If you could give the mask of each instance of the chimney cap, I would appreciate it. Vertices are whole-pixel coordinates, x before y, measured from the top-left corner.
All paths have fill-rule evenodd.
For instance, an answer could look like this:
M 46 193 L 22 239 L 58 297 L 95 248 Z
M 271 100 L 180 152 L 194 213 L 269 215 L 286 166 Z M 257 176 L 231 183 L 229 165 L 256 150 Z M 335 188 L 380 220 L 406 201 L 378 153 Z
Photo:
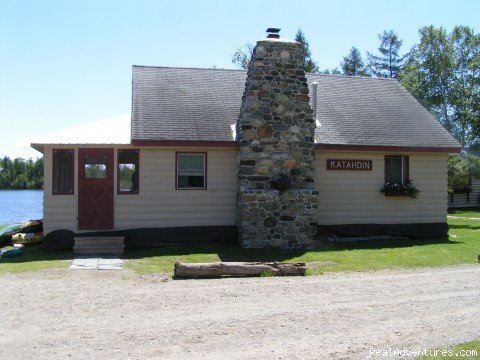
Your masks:
M 270 27 L 265 31 L 268 33 L 280 33 L 278 32 L 282 29 L 280 28 L 274 28 Z
M 278 34 L 281 29 L 279 28 L 269 28 L 265 31 L 268 33 L 267 38 L 272 39 L 270 38 L 279 39 L 280 37 L 280 35 Z

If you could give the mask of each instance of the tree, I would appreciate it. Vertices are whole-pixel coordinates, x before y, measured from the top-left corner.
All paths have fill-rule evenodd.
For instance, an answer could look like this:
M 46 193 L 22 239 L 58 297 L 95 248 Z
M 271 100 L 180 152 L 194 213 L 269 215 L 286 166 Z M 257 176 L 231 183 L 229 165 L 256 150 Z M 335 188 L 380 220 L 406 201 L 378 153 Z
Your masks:
M 378 77 L 388 77 L 397 79 L 403 68 L 407 55 L 400 56 L 399 52 L 403 42 L 396 33 L 391 30 L 389 31 L 384 31 L 383 34 L 378 34 L 378 38 L 381 42 L 378 50 L 381 56 L 377 56 L 367 52 L 369 67 L 374 75 Z
M 237 47 L 237 48 L 236 52 L 232 55 L 232 60 L 231 58 L 232 63 L 242 69 L 247 69 L 248 67 L 249 62 L 252 56 L 254 47 L 251 43 L 247 43 L 249 44 L 244 45 L 241 47 Z
M 3 159 L 0 159 L 0 189 L 41 189 L 43 186 L 43 159 L 41 158 L 37 159 L 36 161 L 17 158 L 12 161 L 10 158 L 5 156 Z
M 304 54 L 304 64 L 305 72 L 315 72 L 313 73 L 319 72 L 318 66 L 317 66 L 316 62 L 313 61 L 311 57 L 311 52 L 309 48 L 309 43 L 306 38 L 301 28 L 299 28 L 296 34 L 295 39 L 301 46 Z
M 253 53 L 254 47 L 251 43 L 249 43 L 237 48 L 235 52 L 232 56 L 231 60 L 233 64 L 242 69 L 248 69 L 248 65 Z M 302 47 L 304 54 L 304 64 L 306 72 L 318 72 L 319 70 L 317 64 L 313 61 L 311 57 L 311 53 L 309 47 L 309 43 L 306 38 L 301 29 L 298 29 L 295 39 L 295 41 L 299 42 Z
M 368 72 L 362 59 L 360 51 L 355 47 L 351 47 L 349 55 L 343 58 L 343 62 L 341 64 L 342 71 L 344 75 L 357 76 L 369 76 Z
M 427 26 L 420 29 L 420 43 L 411 51 L 411 55 L 405 67 L 404 73 L 401 77 L 401 82 L 437 119 L 465 148 L 479 143 L 480 127 L 479 121 L 480 111 L 480 69 L 480 35 L 474 33 L 472 28 L 457 25 L 449 35 L 442 27 Z
M 448 158 L 448 192 L 452 193 L 462 191 L 468 190 L 470 183 L 472 177 L 480 177 L 480 157 L 467 154 L 451 154 Z
M 449 98 L 453 111 L 453 116 L 462 145 L 471 145 L 479 142 L 478 137 L 480 133 L 480 35 L 473 32 L 473 29 L 463 26 L 458 26 L 453 29 L 449 39 L 452 43 L 454 55 L 454 65 L 455 69 L 452 87 L 452 91 Z

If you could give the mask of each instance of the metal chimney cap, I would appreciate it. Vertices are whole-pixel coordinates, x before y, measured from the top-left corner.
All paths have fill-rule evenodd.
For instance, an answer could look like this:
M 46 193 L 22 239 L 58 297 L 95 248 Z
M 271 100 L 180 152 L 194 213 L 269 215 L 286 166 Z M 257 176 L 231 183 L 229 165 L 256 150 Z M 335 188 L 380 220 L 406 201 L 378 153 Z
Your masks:
M 278 32 L 282 29 L 280 28 L 271 28 L 271 27 L 267 29 L 266 32 L 269 33 L 280 33 Z
M 268 28 L 267 30 L 268 36 L 267 34 L 267 38 L 272 39 L 279 39 L 280 37 L 280 35 L 278 34 L 281 29 L 279 28 Z

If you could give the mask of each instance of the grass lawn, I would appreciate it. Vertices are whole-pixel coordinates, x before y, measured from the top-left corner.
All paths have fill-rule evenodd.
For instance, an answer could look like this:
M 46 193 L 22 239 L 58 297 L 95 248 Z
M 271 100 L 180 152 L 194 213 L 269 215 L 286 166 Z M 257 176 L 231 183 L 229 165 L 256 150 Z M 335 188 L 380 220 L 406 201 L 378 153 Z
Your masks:
M 70 252 L 65 252 L 49 253 L 42 250 L 39 245 L 30 245 L 23 248 L 23 253 L 20 257 L 6 258 L 0 258 L 0 275 L 6 273 L 14 273 L 28 271 L 36 271 L 51 268 L 63 268 L 67 267 L 69 263 L 68 259 L 72 259 L 74 253 Z M 10 249 L 11 247 L 6 248 Z
M 305 251 L 301 250 L 293 251 L 248 249 L 231 246 L 171 246 L 153 249 L 137 250 L 127 250 L 124 258 L 129 260 L 124 265 L 140 274 L 153 273 L 173 273 L 174 262 L 251 261 L 268 261 L 307 262 L 308 274 L 312 275 L 327 272 L 350 271 L 367 271 L 385 269 L 424 267 L 434 267 L 459 264 L 478 263 L 477 257 L 480 253 L 480 221 L 449 219 L 450 231 L 449 239 L 396 240 L 340 244 L 325 244 L 321 249 Z M 27 246 L 22 256 L 15 258 L 0 258 L 0 273 L 27 271 L 68 266 L 68 259 L 73 258 L 73 252 L 47 253 L 41 250 L 39 246 Z M 480 212 L 475 214 L 480 218 Z
M 206 246 L 193 246 L 187 247 L 175 246 L 146 250 L 131 250 L 126 253 L 126 259 L 133 259 L 124 265 L 141 274 L 157 272 L 172 273 L 175 261 L 190 262 L 235 261 L 273 261 L 306 262 L 308 267 L 308 274 L 320 274 L 324 272 L 353 271 L 366 271 L 384 269 L 424 267 L 434 267 L 478 262 L 477 258 L 480 253 L 480 222 L 465 220 L 449 219 L 450 239 L 381 241 L 343 244 L 326 244 L 322 249 L 306 251 L 294 251 L 243 249 L 236 247 Z
M 456 360 L 460 359 L 471 360 L 480 358 L 480 340 L 474 341 L 460 344 L 450 347 L 439 350 L 446 350 L 445 356 L 440 355 L 438 356 L 424 356 L 415 358 L 418 360 L 426 360 L 430 359 L 443 360 Z M 451 356 L 448 355 L 451 354 Z
M 448 215 L 458 216 L 471 218 L 474 219 L 480 219 L 480 208 L 469 208 L 467 209 L 449 209 L 448 211 Z
M 452 209 L 448 211 L 449 215 L 457 216 L 461 217 L 476 218 L 480 218 L 480 209 L 476 208 L 471 208 L 473 209 Z

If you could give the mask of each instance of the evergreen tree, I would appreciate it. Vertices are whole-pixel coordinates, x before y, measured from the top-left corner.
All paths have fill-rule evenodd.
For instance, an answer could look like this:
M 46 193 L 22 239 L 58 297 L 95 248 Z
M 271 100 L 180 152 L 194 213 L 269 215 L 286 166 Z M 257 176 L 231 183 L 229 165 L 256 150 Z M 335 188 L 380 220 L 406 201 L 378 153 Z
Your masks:
M 342 71 L 344 75 L 357 76 L 369 76 L 368 70 L 366 68 L 360 52 L 356 47 L 351 47 L 349 55 L 343 58 L 343 62 L 341 64 Z
M 302 30 L 299 28 L 295 37 L 295 41 L 297 41 L 302 47 L 302 48 L 304 55 L 304 62 L 305 72 L 315 72 L 313 73 L 319 72 L 318 66 L 317 66 L 316 62 L 313 61 L 311 57 L 311 52 L 309 48 L 309 43 L 306 38 Z
M 396 33 L 392 31 L 384 31 L 383 34 L 379 34 L 378 37 L 381 43 L 378 49 L 380 56 L 377 56 L 367 52 L 369 66 L 373 74 L 378 77 L 384 77 L 395 78 L 397 79 L 403 68 L 407 55 L 400 56 L 399 52 L 403 42 Z
M 473 29 L 458 25 L 449 35 L 443 27 L 428 26 L 420 29 L 420 42 L 412 51 L 401 79 L 403 85 L 425 106 L 430 110 L 441 124 L 465 147 L 478 145 L 480 133 L 480 35 L 474 33 Z
M 19 158 L 12 160 L 6 156 L 2 159 L 0 159 L 0 189 L 41 189 L 43 186 L 43 160 L 41 157 L 35 161 L 31 160 L 26 160 Z
M 248 65 L 250 60 L 253 53 L 254 45 L 248 42 L 248 44 L 238 47 L 233 55 L 231 60 L 233 64 L 242 69 L 248 69 Z M 302 30 L 298 29 L 295 40 L 301 44 L 304 54 L 304 64 L 306 72 L 318 72 L 319 70 L 317 64 L 312 60 L 308 42 Z

